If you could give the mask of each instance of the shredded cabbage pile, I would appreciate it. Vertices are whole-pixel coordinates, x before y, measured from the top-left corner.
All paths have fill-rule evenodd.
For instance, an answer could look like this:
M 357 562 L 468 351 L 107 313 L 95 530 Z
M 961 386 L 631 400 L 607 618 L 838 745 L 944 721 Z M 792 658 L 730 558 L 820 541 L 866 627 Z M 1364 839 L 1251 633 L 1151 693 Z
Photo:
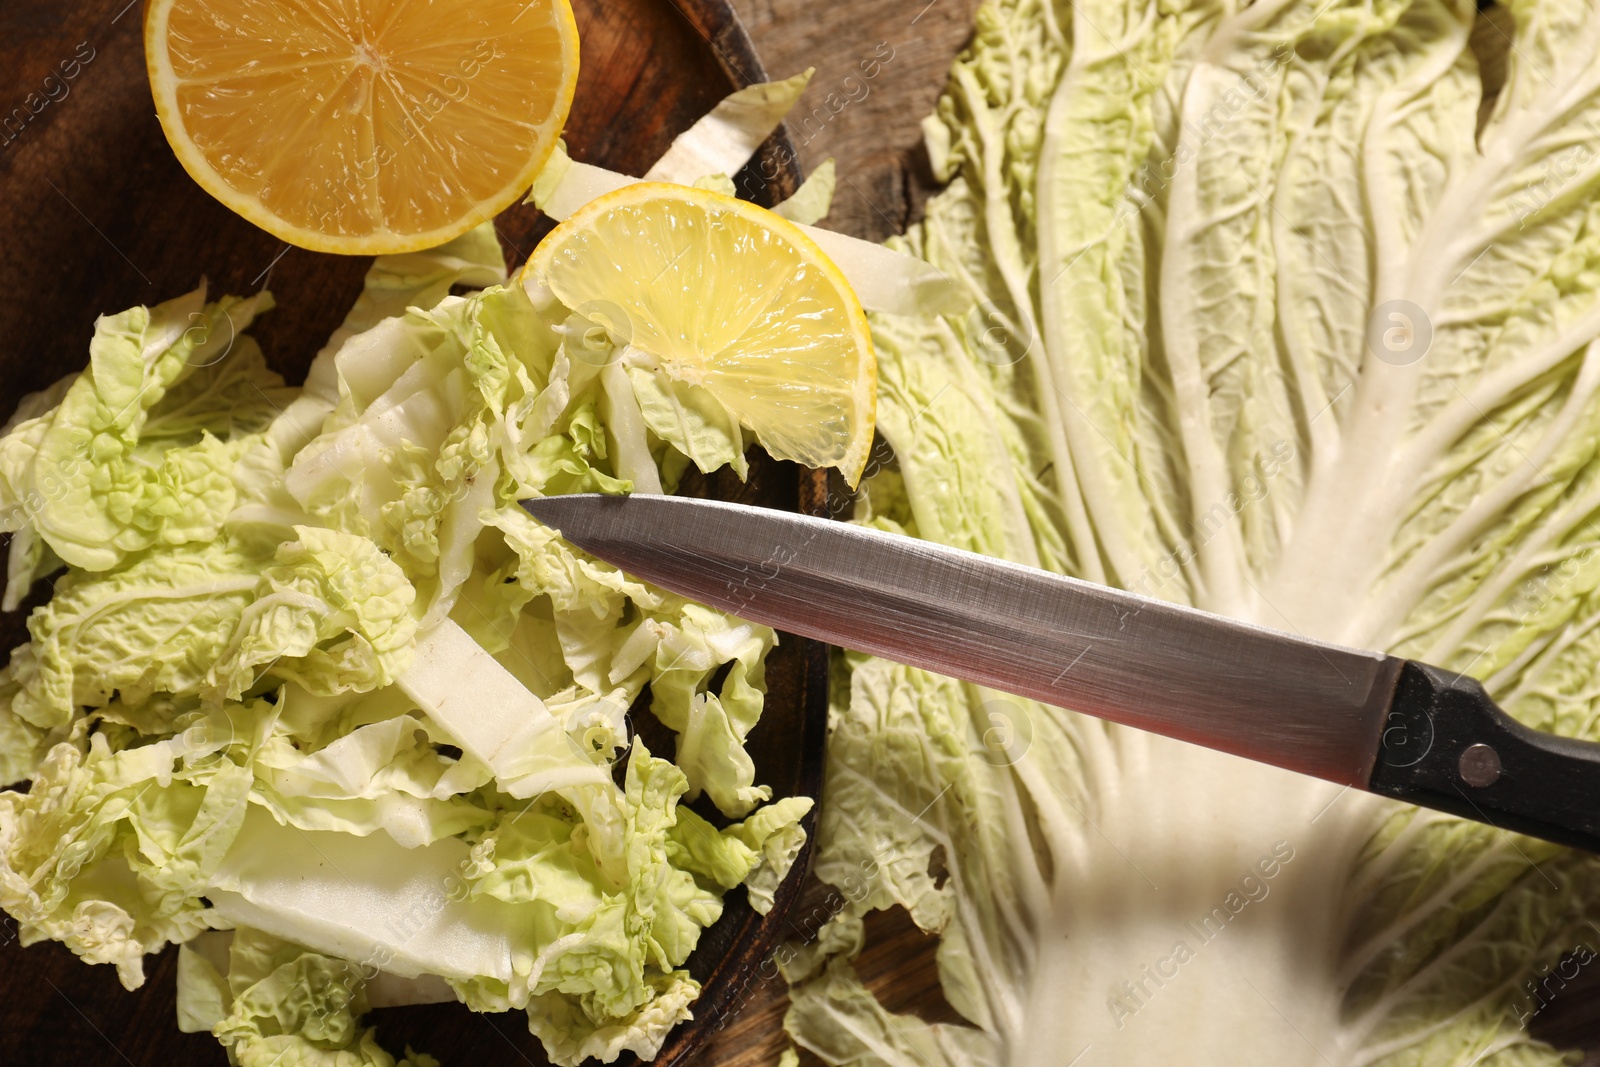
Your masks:
M 516 504 L 529 496 L 631 489 L 613 462 L 620 449 L 647 458 L 670 491 L 691 460 L 638 418 L 611 420 L 593 323 L 511 284 L 491 223 L 435 251 L 377 259 L 362 297 L 299 389 L 284 386 L 247 330 L 271 297 L 206 301 L 203 291 L 98 320 L 86 370 L 25 401 L 0 440 L 0 523 L 12 533 L 6 606 L 16 607 L 40 578 L 54 587 L 0 678 L 0 778 L 28 788 L 0 793 L 0 903 L 28 942 L 54 938 L 88 962 L 113 964 L 128 989 L 142 985 L 144 957 L 180 942 L 179 1017 L 184 1030 L 210 1030 L 237 1064 L 394 1065 L 360 1017 L 369 1004 L 459 998 L 478 1011 L 522 1010 L 554 1063 L 653 1054 L 700 990 L 683 965 L 735 886 L 764 914 L 803 843 L 810 798 L 772 799 L 744 746 L 762 711 L 773 632 L 638 583 L 570 547 Z M 655 756 L 632 734 L 627 716 L 647 685 L 649 711 L 676 735 L 676 759 Z M 715 824 L 685 805 L 703 795 L 722 818 Z

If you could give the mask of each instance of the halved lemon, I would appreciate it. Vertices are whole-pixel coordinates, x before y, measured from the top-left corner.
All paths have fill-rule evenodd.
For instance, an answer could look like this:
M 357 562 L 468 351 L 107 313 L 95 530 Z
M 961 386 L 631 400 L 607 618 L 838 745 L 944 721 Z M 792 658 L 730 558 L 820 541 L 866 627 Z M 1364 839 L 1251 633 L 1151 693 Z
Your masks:
M 837 467 L 854 486 L 864 469 L 874 433 L 877 371 L 868 323 L 849 282 L 815 242 L 795 225 L 760 207 L 714 192 L 671 184 L 639 183 L 598 198 L 577 211 L 542 241 L 524 270 L 570 309 L 605 308 L 595 319 L 609 329 L 618 310 L 627 320 L 627 344 L 652 356 L 667 377 L 702 387 L 753 433 L 770 455 L 816 467 Z
M 224 0 L 149 0 L 144 23 L 147 65 L 159 120 L 182 165 L 201 186 L 235 211 L 293 245 L 353 255 L 412 251 L 442 244 L 498 213 L 525 191 L 550 155 L 570 109 L 579 63 L 577 32 L 568 0 Z

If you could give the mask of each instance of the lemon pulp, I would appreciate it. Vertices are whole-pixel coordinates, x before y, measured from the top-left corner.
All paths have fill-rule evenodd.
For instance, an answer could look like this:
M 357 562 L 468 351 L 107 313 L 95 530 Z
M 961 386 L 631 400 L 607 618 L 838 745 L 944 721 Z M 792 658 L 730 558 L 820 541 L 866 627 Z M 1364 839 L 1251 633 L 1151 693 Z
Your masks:
M 703 387 L 746 427 L 772 456 L 816 467 L 837 467 L 853 485 L 865 466 L 874 432 L 876 365 L 866 318 L 848 282 L 820 248 L 794 225 L 759 207 L 713 192 L 675 185 L 642 182 L 608 194 L 579 210 L 541 242 L 526 270 L 568 307 L 599 322 L 628 345 L 651 355 L 667 377 Z
M 499 212 L 524 192 L 553 149 L 570 106 L 578 68 L 577 32 L 567 0 L 475 0 L 471 5 L 418 0 L 152 0 L 146 15 L 146 55 L 158 116 L 180 161 L 196 181 L 231 208 L 294 245 L 325 251 L 367 253 L 411 251 L 443 243 Z

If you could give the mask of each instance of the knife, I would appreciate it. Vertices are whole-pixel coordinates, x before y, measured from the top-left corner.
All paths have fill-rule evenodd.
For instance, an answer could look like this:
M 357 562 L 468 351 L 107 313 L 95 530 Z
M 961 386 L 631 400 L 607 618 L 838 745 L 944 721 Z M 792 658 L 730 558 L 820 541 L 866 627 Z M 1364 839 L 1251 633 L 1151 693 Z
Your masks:
M 643 580 L 755 622 L 1324 779 L 1594 852 L 1600 852 L 1600 746 L 1529 729 L 1499 709 L 1475 679 L 1411 660 L 1333 645 L 913 538 L 808 516 L 713 501 L 650 495 L 570 495 L 523 501 L 527 511 L 578 547 Z

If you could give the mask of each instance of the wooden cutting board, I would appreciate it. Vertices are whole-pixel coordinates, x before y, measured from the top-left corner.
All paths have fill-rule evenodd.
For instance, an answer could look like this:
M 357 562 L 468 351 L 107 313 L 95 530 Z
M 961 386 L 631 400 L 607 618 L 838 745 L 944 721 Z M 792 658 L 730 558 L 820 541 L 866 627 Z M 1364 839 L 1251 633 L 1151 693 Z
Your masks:
M 196 187 L 172 157 L 154 116 L 144 68 L 138 1 L 6 0 L 0 11 L 0 288 L 0 418 L 25 394 L 83 367 L 96 315 L 185 293 L 207 274 L 214 294 L 272 290 L 280 306 L 253 331 L 275 367 L 295 382 L 358 294 L 369 260 L 320 255 L 289 247 L 229 212 Z M 582 72 L 566 135 L 573 157 L 641 175 L 679 133 L 733 89 L 765 76 L 740 23 L 723 0 L 574 0 L 582 41 Z M 147 961 L 147 984 L 134 994 L 122 990 L 111 967 L 88 967 L 53 942 L 22 949 L 14 923 L 0 915 L 0 1064 L 223 1064 L 226 1057 L 212 1037 L 177 1033 L 174 1010 L 175 949 Z M 827 661 L 822 646 L 788 637 L 768 661 L 769 713 L 750 741 L 760 780 L 774 784 L 777 795 L 814 794 L 820 789 Z M 706 985 L 694 1023 L 678 1028 L 658 1061 L 687 1063 L 699 1039 L 720 1027 L 742 1003 L 800 885 L 793 877 L 770 921 L 759 921 L 735 891 L 723 919 L 705 934 L 689 968 Z M 519 1015 L 476 1015 L 455 1004 L 373 1012 L 382 1042 L 397 1051 L 408 1042 L 451 1063 L 545 1063 Z M 693 480 L 686 491 L 777 507 L 820 509 L 824 480 L 789 464 L 757 461 L 747 484 L 726 476 Z M 767 204 L 791 194 L 799 178 L 782 134 L 765 144 L 759 173 L 777 176 L 740 183 Z M 533 207 L 517 206 L 496 219 L 509 262 L 519 264 L 551 225 Z M 26 640 L 23 611 L 0 617 L 0 654 Z M 655 736 L 647 711 L 633 718 L 653 751 L 671 751 L 671 736 Z

